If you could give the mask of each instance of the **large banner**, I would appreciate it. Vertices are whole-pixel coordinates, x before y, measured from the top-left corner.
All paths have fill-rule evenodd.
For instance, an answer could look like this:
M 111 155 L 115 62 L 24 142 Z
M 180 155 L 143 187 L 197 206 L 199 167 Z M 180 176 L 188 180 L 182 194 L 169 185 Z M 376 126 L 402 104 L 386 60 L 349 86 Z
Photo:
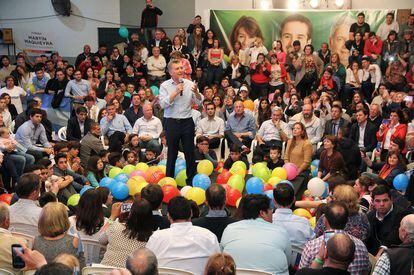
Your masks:
M 28 31 L 20 30 L 15 32 L 15 39 L 16 45 L 18 49 L 23 49 L 28 55 L 37 56 L 41 54 L 49 54 L 53 53 L 56 49 L 55 50 L 55 45 L 53 37 L 53 34 L 48 33 L 40 30 L 36 31 Z
M 349 37 L 349 31 L 351 24 L 357 21 L 357 15 L 362 10 L 314 11 L 298 11 L 294 12 L 285 10 L 211 10 L 210 19 L 210 26 L 227 50 L 232 49 L 232 45 L 237 41 L 241 42 L 243 49 L 251 46 L 256 37 L 262 38 L 267 49 L 271 50 L 273 41 L 281 39 L 283 47 L 286 52 L 291 52 L 293 40 L 299 40 L 302 47 L 310 43 L 314 46 L 318 50 L 323 42 L 327 42 L 332 52 L 337 52 L 340 56 L 341 60 L 344 64 L 348 63 L 347 59 L 349 55 L 349 51 L 345 47 L 345 42 Z M 364 10 L 365 20 L 370 26 L 372 31 L 376 31 L 381 23 L 385 21 L 386 15 L 391 10 Z

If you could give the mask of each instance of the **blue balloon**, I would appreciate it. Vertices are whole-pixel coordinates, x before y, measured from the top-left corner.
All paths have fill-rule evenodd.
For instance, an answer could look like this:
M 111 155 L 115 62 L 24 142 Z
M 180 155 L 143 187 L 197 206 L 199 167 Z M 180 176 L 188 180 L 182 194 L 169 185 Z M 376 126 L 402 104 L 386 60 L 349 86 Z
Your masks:
M 154 96 L 160 95 L 159 94 L 159 88 L 156 86 L 151 86 L 150 88 L 152 91 Z
M 326 181 L 325 183 L 325 190 L 323 194 L 322 193 L 322 198 L 324 198 L 328 197 L 329 193 L 329 185 Z
M 127 28 L 125 27 L 120 27 L 118 32 L 121 37 L 123 38 L 127 38 L 129 34 L 129 32 Z
M 207 189 L 211 184 L 211 180 L 207 175 L 203 174 L 198 174 L 196 175 L 195 175 L 192 181 L 193 187 L 198 187 L 204 189 L 202 190 L 207 190 Z
M 246 183 L 246 190 L 248 194 L 262 194 L 264 188 L 263 181 L 261 178 L 255 177 L 251 177 Z
M 277 184 L 284 183 L 289 184 L 293 189 L 294 187 L 294 186 L 291 181 L 287 180 L 283 180 L 281 181 Z
M 316 159 L 312 161 L 311 164 L 312 165 L 316 167 L 317 169 L 319 166 L 320 161 L 317 159 Z
M 83 187 L 80 192 L 80 196 L 82 196 L 86 191 L 90 189 L 95 189 L 91 186 L 87 185 Z
M 175 168 L 174 177 L 176 177 L 180 171 L 184 170 L 186 169 L 185 165 L 179 165 L 177 166 L 176 164 Z
M 119 200 L 123 200 L 127 198 L 129 194 L 129 189 L 127 185 L 123 183 L 119 182 L 118 182 L 112 186 L 111 191 L 112 194 L 115 199 Z
M 168 160 L 164 159 L 162 160 L 157 164 L 159 165 L 166 166 L 167 162 L 167 161 Z
M 185 168 L 186 164 L 186 161 L 184 159 L 178 158 L 176 161 L 175 167 L 176 166 L 184 166 Z
M 409 180 L 408 176 L 404 174 L 399 174 L 394 178 L 393 183 L 394 187 L 399 191 L 404 192 L 408 186 Z
M 117 182 L 113 179 L 108 177 L 106 177 L 102 179 L 99 184 L 100 187 L 106 187 L 110 188 L 111 185 Z
M 273 190 L 268 190 L 263 193 L 270 199 L 271 203 L 271 206 L 273 210 L 275 207 L 273 200 Z
M 118 182 L 125 183 L 129 180 L 129 176 L 123 173 L 119 174 L 113 179 Z
M 317 167 L 316 169 L 312 170 L 311 175 L 312 173 L 312 177 L 317 177 L 318 171 Z

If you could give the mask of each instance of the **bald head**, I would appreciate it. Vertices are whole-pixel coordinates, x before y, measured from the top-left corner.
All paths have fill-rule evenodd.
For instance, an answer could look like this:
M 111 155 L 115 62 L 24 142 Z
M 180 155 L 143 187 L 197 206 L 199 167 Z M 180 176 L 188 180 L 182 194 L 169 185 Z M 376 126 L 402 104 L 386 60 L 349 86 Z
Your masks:
M 410 242 L 414 241 L 414 214 L 411 214 L 406 216 L 401 220 L 399 233 L 400 237 L 400 238 L 403 242 L 412 241 Z
M 150 250 L 146 248 L 139 248 L 132 253 L 127 259 L 126 264 L 127 269 L 134 275 L 158 275 L 158 264 L 157 259 L 154 253 Z
M 342 265 L 346 267 L 353 261 L 355 252 L 355 244 L 348 235 L 342 233 L 338 233 L 331 237 L 327 243 L 327 248 L 328 258 L 330 262 L 335 264 Z
M 151 104 L 144 104 L 143 108 L 143 112 L 144 116 L 146 119 L 150 119 L 152 117 L 153 113 L 153 109 Z

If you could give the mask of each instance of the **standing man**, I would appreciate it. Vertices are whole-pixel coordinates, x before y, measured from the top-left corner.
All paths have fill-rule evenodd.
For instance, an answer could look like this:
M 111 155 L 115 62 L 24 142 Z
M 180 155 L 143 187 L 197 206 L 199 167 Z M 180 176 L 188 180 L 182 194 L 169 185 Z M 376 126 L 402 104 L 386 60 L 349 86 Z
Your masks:
M 164 13 L 161 10 L 153 5 L 152 0 L 146 0 L 146 8 L 142 11 L 141 20 L 141 33 L 144 34 L 145 40 L 148 43 L 149 40 L 152 39 L 153 33 L 155 30 L 157 26 L 158 22 L 158 16 L 160 16 Z
M 88 93 L 91 87 L 91 86 L 88 80 L 82 79 L 82 72 L 79 70 L 75 70 L 74 75 L 74 79 L 69 81 L 66 86 L 65 91 L 65 97 L 71 98 L 73 101 L 73 108 L 75 111 L 78 107 L 83 105 L 84 103 L 83 99 Z
M 167 139 L 168 153 L 166 174 L 170 177 L 174 177 L 175 163 L 178 153 L 178 147 L 181 140 L 184 150 L 187 169 L 187 185 L 192 185 L 192 180 L 196 172 L 195 165 L 194 145 L 195 127 L 191 111 L 193 102 L 200 105 L 203 100 L 203 96 L 199 92 L 196 84 L 192 83 L 190 80 L 184 79 L 184 69 L 180 60 L 173 59 L 168 63 L 168 68 L 171 79 L 163 82 L 160 87 L 160 104 L 164 111 L 164 127 Z

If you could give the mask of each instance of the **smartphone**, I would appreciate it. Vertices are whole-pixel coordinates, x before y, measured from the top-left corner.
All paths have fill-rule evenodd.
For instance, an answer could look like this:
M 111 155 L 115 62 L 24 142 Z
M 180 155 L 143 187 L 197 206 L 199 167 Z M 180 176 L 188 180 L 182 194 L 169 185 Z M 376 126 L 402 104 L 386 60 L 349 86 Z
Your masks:
M 17 253 L 16 250 L 18 250 L 22 253 L 24 253 L 24 251 L 23 247 L 19 244 L 13 244 L 11 245 L 12 259 L 12 264 L 13 268 L 20 269 L 25 267 L 25 263 L 22 259 Z
M 382 124 L 388 125 L 390 122 L 390 120 L 388 119 L 383 119 L 382 122 Z
M 325 246 L 329 240 L 335 233 L 334 231 L 325 231 L 324 234 L 324 238 Z
M 132 205 L 132 203 L 122 203 L 121 208 L 121 213 L 123 213 L 130 212 Z

